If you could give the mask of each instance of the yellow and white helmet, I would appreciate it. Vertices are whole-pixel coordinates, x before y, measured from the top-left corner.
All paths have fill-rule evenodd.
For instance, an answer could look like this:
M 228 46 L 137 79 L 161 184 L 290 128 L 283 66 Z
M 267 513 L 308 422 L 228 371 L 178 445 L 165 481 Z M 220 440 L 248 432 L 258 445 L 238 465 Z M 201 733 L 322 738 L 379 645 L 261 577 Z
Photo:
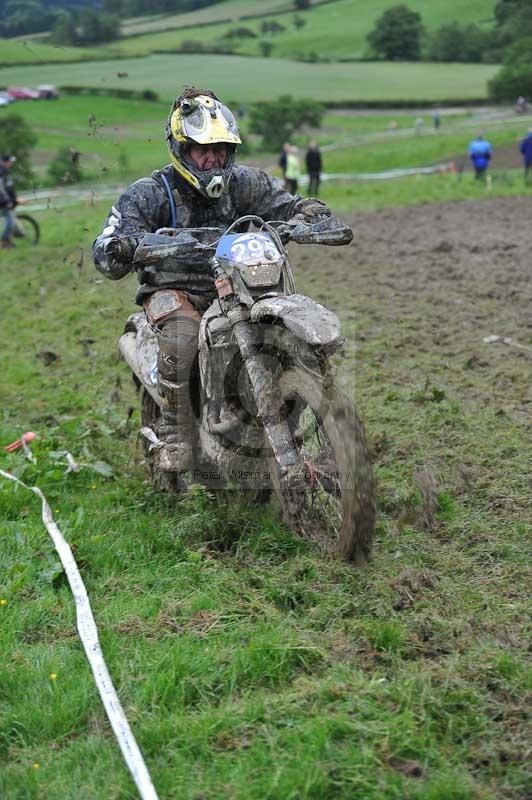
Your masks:
M 231 111 L 209 90 L 188 89 L 175 100 L 166 123 L 166 137 L 173 165 L 176 170 L 192 187 L 209 200 L 217 200 L 227 187 L 235 159 L 236 146 L 241 143 L 237 122 Z M 227 155 L 224 167 L 202 171 L 189 156 L 189 148 L 192 143 L 203 144 L 227 143 Z

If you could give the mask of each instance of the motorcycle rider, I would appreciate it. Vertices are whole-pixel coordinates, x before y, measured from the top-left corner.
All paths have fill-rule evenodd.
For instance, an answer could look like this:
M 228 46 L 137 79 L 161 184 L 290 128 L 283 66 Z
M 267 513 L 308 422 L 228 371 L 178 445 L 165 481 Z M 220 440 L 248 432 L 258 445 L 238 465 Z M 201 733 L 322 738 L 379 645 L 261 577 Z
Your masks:
M 331 211 L 321 201 L 290 194 L 275 180 L 260 169 L 235 165 L 236 148 L 241 142 L 237 123 L 233 114 L 212 91 L 189 86 L 173 103 L 166 125 L 166 138 L 172 163 L 130 185 L 118 199 L 93 247 L 94 262 L 99 271 L 112 280 L 121 279 L 135 268 L 132 261 L 137 243 L 133 236 L 167 227 L 178 229 L 227 227 L 242 215 L 255 214 L 267 220 L 280 220 L 313 223 L 328 219 L 334 223 Z M 197 354 L 200 318 L 217 295 L 210 269 L 198 265 L 196 241 L 185 232 L 176 234 L 174 242 L 182 244 L 183 265 L 178 272 L 174 263 L 171 270 L 165 269 L 164 258 L 157 266 L 139 269 L 139 287 L 135 300 L 143 308 L 158 338 L 157 386 L 163 409 L 162 420 L 157 433 L 164 445 L 160 452 L 160 465 L 163 470 L 185 470 L 192 467 L 196 433 L 189 392 L 189 376 Z

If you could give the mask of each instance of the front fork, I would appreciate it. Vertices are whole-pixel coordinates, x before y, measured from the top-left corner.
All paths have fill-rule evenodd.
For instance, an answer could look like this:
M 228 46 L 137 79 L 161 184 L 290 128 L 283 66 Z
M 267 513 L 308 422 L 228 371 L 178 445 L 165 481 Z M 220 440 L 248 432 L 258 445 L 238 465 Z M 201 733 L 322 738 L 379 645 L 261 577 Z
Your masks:
M 235 293 L 231 282 L 226 273 L 218 264 L 213 264 L 216 287 L 221 306 L 228 318 L 237 344 L 248 374 L 259 416 L 265 431 L 274 455 L 281 469 L 281 475 L 294 472 L 301 460 L 294 445 L 290 429 L 283 413 L 283 403 L 270 368 L 263 357 L 254 327 L 249 320 L 250 315 L 248 307 L 240 303 Z

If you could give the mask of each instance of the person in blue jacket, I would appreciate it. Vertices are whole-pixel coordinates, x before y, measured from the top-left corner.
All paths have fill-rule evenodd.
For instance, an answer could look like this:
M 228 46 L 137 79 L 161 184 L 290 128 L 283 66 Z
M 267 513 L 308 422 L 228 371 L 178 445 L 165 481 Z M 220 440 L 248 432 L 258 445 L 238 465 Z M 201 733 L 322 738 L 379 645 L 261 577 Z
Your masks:
M 492 148 L 490 142 L 484 139 L 483 135 L 479 134 L 469 145 L 468 153 L 473 165 L 475 172 L 475 178 L 481 180 L 485 179 L 486 173 L 492 153 Z
M 527 184 L 529 181 L 529 174 L 532 167 L 532 127 L 528 131 L 528 135 L 521 141 L 519 149 L 523 156 L 524 168 L 524 179 Z

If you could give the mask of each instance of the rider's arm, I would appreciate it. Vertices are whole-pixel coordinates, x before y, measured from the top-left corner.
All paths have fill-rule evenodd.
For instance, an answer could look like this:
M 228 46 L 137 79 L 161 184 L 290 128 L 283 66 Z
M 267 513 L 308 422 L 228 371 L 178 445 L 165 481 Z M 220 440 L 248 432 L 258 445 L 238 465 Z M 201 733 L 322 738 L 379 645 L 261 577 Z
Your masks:
M 144 178 L 129 186 L 116 202 L 107 218 L 102 232 L 95 241 L 93 247 L 93 258 L 97 269 L 108 278 L 115 280 L 122 278 L 133 269 L 132 259 L 134 254 L 134 248 L 128 245 L 127 237 L 147 232 L 153 232 L 167 223 L 168 215 L 168 202 L 163 189 L 157 182 L 150 178 Z
M 292 195 L 281 187 L 279 182 L 260 170 L 249 168 L 241 168 L 237 175 L 240 194 L 238 204 L 243 214 L 255 214 L 266 220 L 283 220 L 292 225 L 288 239 L 301 243 L 339 245 L 348 244 L 353 238 L 352 230 L 334 215 L 325 203 L 315 198 L 303 198 L 298 195 Z
M 302 199 L 299 195 L 293 195 L 286 191 L 278 180 L 273 178 L 262 170 L 250 167 L 238 166 L 234 168 L 231 187 L 235 202 L 240 214 L 255 214 L 266 220 L 286 220 L 290 219 L 298 202 Z
M 331 210 L 321 201 L 315 198 L 304 198 L 299 195 L 293 195 L 285 190 L 278 180 L 274 179 L 262 170 L 246 167 L 234 168 L 237 180 L 233 182 L 238 188 L 239 195 L 237 204 L 242 214 L 256 214 L 267 220 L 290 220 L 295 217 L 300 221 L 308 224 L 312 224 L 333 216 Z

